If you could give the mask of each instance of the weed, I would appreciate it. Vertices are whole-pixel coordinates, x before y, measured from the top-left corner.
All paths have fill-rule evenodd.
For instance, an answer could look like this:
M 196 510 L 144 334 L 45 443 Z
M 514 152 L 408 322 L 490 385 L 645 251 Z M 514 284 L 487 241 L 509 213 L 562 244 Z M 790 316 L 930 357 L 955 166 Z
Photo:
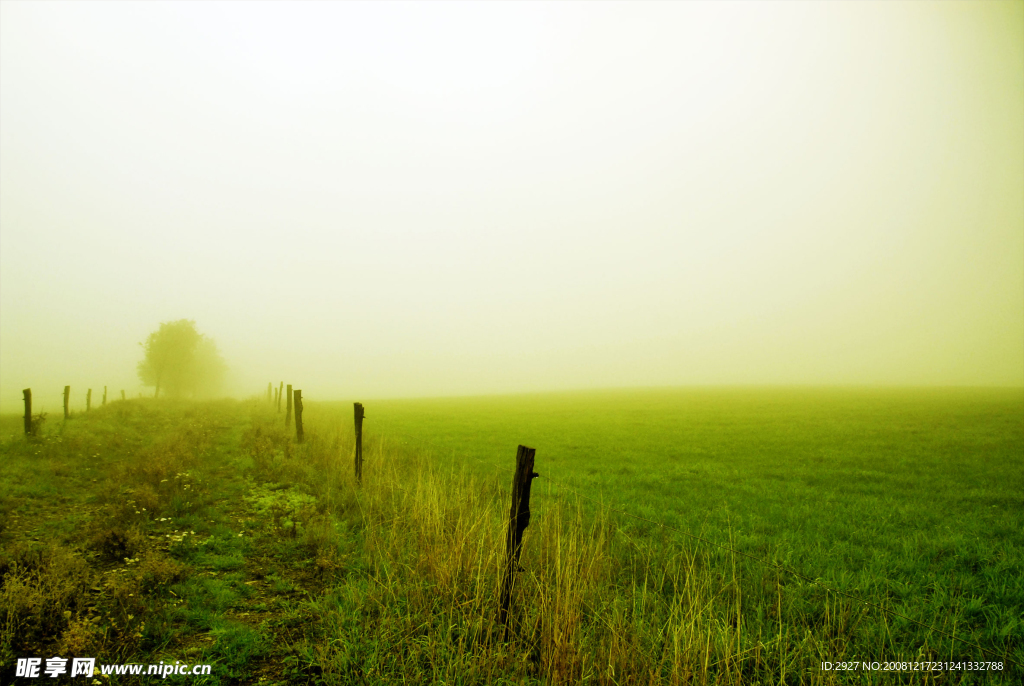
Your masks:
M 133 558 L 142 544 L 142 535 L 136 530 L 127 530 L 119 528 L 109 528 L 101 530 L 94 535 L 92 542 L 92 546 L 101 556 L 105 560 L 109 562 L 122 562 L 128 558 Z
M 43 428 L 47 417 L 47 413 L 40 413 L 32 416 L 30 422 L 29 435 L 35 438 L 39 438 L 43 433 Z
M 0 562 L 0 577 L 3 583 L 0 592 L 0 663 L 8 664 L 14 655 L 29 652 L 45 641 L 62 635 L 68 627 L 72 616 L 83 610 L 82 601 L 92 583 L 92 575 L 85 560 L 65 548 L 56 545 L 46 546 L 16 545 Z
M 188 568 L 184 565 L 164 554 L 159 552 L 153 552 L 146 556 L 138 567 L 138 575 L 140 582 L 140 589 L 144 594 L 153 595 L 160 594 L 169 587 L 185 578 L 188 573 Z

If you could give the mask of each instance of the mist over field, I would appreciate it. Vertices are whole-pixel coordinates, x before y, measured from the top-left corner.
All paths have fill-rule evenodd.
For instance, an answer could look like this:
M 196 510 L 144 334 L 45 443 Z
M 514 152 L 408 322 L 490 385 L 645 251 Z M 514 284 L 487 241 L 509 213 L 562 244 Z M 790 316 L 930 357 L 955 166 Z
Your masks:
M 894 683 L 1008 686 L 1024 679 L 1024 2 L 38 2 L 0 0 L 0 681 L 94 675 L 129 685 L 187 672 L 208 684 L 594 684 L 599 686 Z
M 457 395 L 608 387 L 739 384 L 1024 386 L 1024 4 L 1017 2 L 769 3 L 38 3 L 0 2 L 0 409 L 17 412 L 22 388 L 33 387 L 36 411 L 57 412 L 67 383 L 81 406 L 85 389 L 152 393 L 135 375 L 145 339 L 164 322 L 190 319 L 224 354 L 230 393 L 248 396 L 284 379 L 313 399 Z

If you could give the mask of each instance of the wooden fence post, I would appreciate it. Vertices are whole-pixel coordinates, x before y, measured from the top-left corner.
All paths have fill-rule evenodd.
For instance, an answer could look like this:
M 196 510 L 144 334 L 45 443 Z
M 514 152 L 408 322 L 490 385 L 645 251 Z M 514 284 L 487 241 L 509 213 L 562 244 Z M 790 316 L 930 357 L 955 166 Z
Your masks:
M 87 403 L 86 412 L 90 411 L 91 407 L 91 394 L 92 390 L 91 388 L 87 390 L 87 397 L 86 399 Z
M 294 390 L 294 407 L 295 417 L 296 437 L 297 443 L 302 443 L 304 439 L 302 420 L 302 412 L 303 408 L 301 396 L 302 390 Z
M 512 486 L 512 501 L 510 510 L 509 523 L 506 539 L 507 548 L 499 611 L 499 620 L 505 628 L 505 637 L 508 638 L 510 629 L 509 617 L 511 609 L 511 600 L 519 565 L 523 531 L 528 526 L 530 518 L 529 502 L 532 479 L 540 476 L 532 470 L 534 466 L 535 449 L 519 445 L 516 458 L 516 468 Z
M 25 410 L 24 421 L 24 431 L 26 435 L 30 435 L 32 432 L 32 397 L 30 388 L 25 388 L 23 392 Z
M 293 396 L 292 385 L 287 385 L 286 402 L 287 407 L 286 420 L 286 428 L 291 423 Z
M 357 483 L 361 485 L 362 469 L 362 423 L 365 416 L 364 409 L 361 403 L 354 403 L 355 439 L 355 475 Z
M 121 400 L 125 402 L 126 398 L 125 390 L 122 389 L 121 392 Z
M 70 386 L 65 386 L 64 389 L 63 398 L 64 418 L 65 420 L 69 419 L 69 404 Z
M 102 400 L 102 404 L 104 407 L 107 401 L 107 386 L 104 386 L 104 388 Z
M 281 396 L 283 392 L 284 388 L 284 384 L 282 380 L 279 388 L 277 392 L 277 412 L 280 413 L 281 411 Z

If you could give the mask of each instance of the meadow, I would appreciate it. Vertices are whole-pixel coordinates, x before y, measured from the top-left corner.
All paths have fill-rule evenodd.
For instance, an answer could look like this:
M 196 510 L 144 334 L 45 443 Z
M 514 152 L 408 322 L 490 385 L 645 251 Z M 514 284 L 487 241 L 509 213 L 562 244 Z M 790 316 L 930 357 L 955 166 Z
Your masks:
M 1020 633 L 1024 603 L 1024 395 L 1020 390 L 942 389 L 734 389 L 649 390 L 510 396 L 374 403 L 383 432 L 433 447 L 436 454 L 485 472 L 488 464 L 511 468 L 516 442 L 538 447 L 537 470 L 551 478 L 535 483 L 535 508 L 543 508 L 547 497 L 579 493 L 611 507 L 779 563 L 833 587 L 885 605 L 923 623 L 951 630 L 989 647 Z M 622 516 L 618 525 L 627 532 L 690 548 L 690 537 Z M 864 649 L 857 659 L 927 643 L 926 631 L 900 623 L 892 647 Z M 739 558 L 745 580 L 766 583 L 775 570 Z M 811 618 L 824 597 L 810 587 L 792 609 Z
M 1024 391 L 1011 390 L 763 389 L 631 390 L 627 391 L 366 402 L 364 483 L 357 487 L 352 474 L 352 404 L 306 401 L 304 443 L 266 401 L 200 403 L 132 399 L 45 423 L 38 437 L 23 437 L 19 417 L 2 417 L 0 568 L 0 680 L 9 681 L 16 656 L 96 656 L 99 662 L 211 662 L 213 673 L 193 683 L 564 683 L 647 684 L 1020 683 L 1024 646 Z M 526 530 L 512 634 L 507 641 L 495 616 L 516 445 L 537 448 L 531 524 Z M 821 670 L 821 662 L 951 661 L 1002 661 L 1002 671 L 844 672 Z M 893 611 L 892 615 L 824 589 L 823 585 Z M 139 677 L 111 676 L 112 683 L 142 683 Z

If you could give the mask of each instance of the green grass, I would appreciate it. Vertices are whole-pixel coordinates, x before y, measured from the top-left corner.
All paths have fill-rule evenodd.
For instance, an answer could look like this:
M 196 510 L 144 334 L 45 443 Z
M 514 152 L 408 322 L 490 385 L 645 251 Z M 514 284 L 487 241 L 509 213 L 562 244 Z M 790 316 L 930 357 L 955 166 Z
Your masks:
M 1020 683 L 1024 650 L 1024 391 L 711 389 L 366 402 L 364 484 L 353 484 L 351 403 L 305 403 L 306 442 L 296 444 L 282 417 L 261 401 L 196 404 L 131 400 L 44 424 L 40 437 L 25 439 L 18 417 L 0 416 L 0 681 L 7 682 L 16 656 L 95 656 L 98 662 L 212 662 L 213 672 L 194 683 L 458 683 L 741 684 L 754 683 Z M 982 659 L 980 651 L 686 534 L 771 561 L 997 652 L 1006 669 L 998 673 L 844 674 L 820 671 L 821 660 Z M 537 469 L 511 638 L 504 641 L 496 616 L 511 472 L 517 443 L 537 448 Z M 617 510 L 677 528 L 674 532 Z
M 482 475 L 504 468 L 502 479 L 508 482 L 517 443 L 538 448 L 532 508 L 542 512 L 560 497 L 574 491 L 619 509 L 785 565 L 831 586 L 885 606 L 931 626 L 939 626 L 996 651 L 1012 647 L 1020 661 L 1024 602 L 1024 394 L 1021 390 L 706 389 L 700 390 L 651 390 L 377 402 L 367 403 L 367 428 L 408 441 L 449 462 L 460 463 Z M 895 637 L 877 611 L 860 621 L 862 633 L 885 643 L 883 649 L 867 641 L 846 658 L 872 659 L 935 642 L 924 630 L 895 619 Z M 623 531 L 669 546 L 691 547 L 692 539 L 625 516 L 618 521 Z M 813 623 L 830 599 L 813 587 L 792 594 L 789 610 Z M 752 587 L 771 585 L 775 571 L 739 557 L 742 576 Z M 982 657 L 976 649 L 949 644 L 946 654 Z M 706 545 L 698 548 L 724 565 L 727 554 Z M 788 588 L 802 585 L 792 577 L 779 579 Z

